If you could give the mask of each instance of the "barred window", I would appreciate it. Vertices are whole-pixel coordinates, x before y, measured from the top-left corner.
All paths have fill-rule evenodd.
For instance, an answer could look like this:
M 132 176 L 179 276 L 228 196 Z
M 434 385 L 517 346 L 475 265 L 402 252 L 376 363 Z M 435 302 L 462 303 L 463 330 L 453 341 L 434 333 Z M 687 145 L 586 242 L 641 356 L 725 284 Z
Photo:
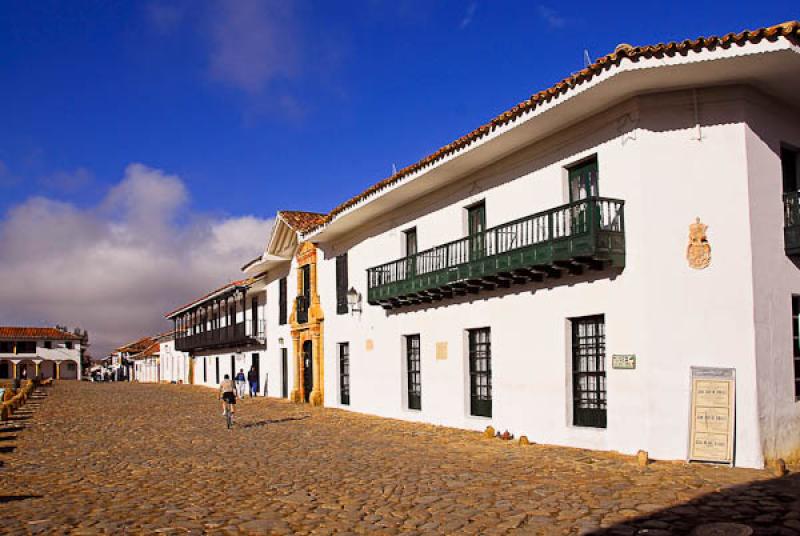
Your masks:
M 407 384 L 408 394 L 408 409 L 421 410 L 421 366 L 420 335 L 406 335 Z
M 598 315 L 572 319 L 572 360 L 573 368 L 572 372 L 573 388 L 573 425 L 582 426 L 605 428 L 607 423 L 606 408 L 605 334 L 604 315 Z
M 339 361 L 340 397 L 340 403 L 343 405 L 350 405 L 350 375 L 349 352 L 349 343 L 339 343 Z
M 490 328 L 469 330 L 469 362 L 470 384 L 470 409 L 471 415 L 488 417 L 492 416 L 491 356 Z

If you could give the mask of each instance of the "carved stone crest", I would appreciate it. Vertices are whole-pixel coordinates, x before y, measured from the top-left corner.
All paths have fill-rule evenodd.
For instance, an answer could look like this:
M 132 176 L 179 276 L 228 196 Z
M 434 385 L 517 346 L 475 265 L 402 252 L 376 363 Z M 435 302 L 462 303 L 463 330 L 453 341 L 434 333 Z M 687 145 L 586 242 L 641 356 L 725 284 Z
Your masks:
M 697 217 L 695 223 L 689 225 L 689 241 L 686 255 L 689 266 L 694 269 L 705 269 L 710 265 L 711 259 L 711 247 L 708 241 L 706 232 L 708 227 L 706 224 L 701 223 L 700 218 Z

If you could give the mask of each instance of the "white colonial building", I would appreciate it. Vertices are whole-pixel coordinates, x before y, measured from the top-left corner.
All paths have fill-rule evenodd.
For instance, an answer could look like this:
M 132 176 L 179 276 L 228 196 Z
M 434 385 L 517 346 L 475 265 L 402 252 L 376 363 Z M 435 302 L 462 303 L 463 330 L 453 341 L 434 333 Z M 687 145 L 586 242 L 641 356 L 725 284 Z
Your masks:
M 188 352 L 178 351 L 175 346 L 175 341 L 174 332 L 171 331 L 159 337 L 158 338 L 159 345 L 160 377 L 162 382 L 170 383 L 183 384 L 189 383 L 190 360 L 191 358 Z
M 262 372 L 269 370 L 270 394 L 377 415 L 479 430 L 489 425 L 543 443 L 634 453 L 641 448 L 657 459 L 701 459 L 757 468 L 778 458 L 800 463 L 800 268 L 800 23 L 793 22 L 749 32 L 645 47 L 622 45 L 584 70 L 539 93 L 472 132 L 339 205 L 327 215 L 281 212 L 263 255 L 243 268 L 251 279 L 228 286 L 171 314 L 194 359 L 194 383 L 216 385 L 222 372 L 240 368 L 232 345 L 214 351 L 208 344 L 227 323 L 225 310 L 233 303 L 236 321 L 248 326 L 249 298 L 256 292 L 267 327 L 260 352 Z
M 32 379 L 39 374 L 44 379 L 80 379 L 82 375 L 81 366 L 81 358 L 87 337 L 77 335 L 61 329 L 46 327 L 0 327 L 0 379 Z
M 267 375 L 261 364 L 266 347 L 266 332 L 265 305 L 266 301 L 265 282 L 263 276 L 232 282 L 168 314 L 167 318 L 173 320 L 175 337 L 172 343 L 176 351 L 188 356 L 188 369 L 182 372 L 188 383 L 218 387 L 226 374 L 233 378 L 241 370 L 246 376 L 252 366 L 256 369 L 259 379 L 259 393 L 263 393 L 264 382 Z

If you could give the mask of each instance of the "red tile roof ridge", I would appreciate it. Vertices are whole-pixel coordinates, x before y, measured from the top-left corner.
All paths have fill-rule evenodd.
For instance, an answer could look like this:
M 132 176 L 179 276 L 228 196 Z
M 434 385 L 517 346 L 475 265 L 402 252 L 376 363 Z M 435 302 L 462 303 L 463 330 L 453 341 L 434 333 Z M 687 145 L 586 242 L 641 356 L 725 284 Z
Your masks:
M 146 336 L 140 338 L 133 342 L 123 345 L 116 349 L 116 351 L 121 352 L 140 352 L 147 348 L 148 346 L 153 344 L 154 340 L 150 336 Z
M 0 338 L 31 339 L 71 340 L 81 340 L 82 337 L 69 332 L 52 327 L 11 326 L 0 326 Z
M 306 211 L 288 210 L 282 210 L 277 212 L 278 214 L 284 222 L 295 230 L 303 233 L 317 225 L 320 225 L 325 219 L 327 214 Z
M 728 33 L 721 37 L 713 36 L 642 46 L 620 45 L 611 53 L 600 58 L 582 70 L 539 92 L 465 135 L 446 145 L 415 163 L 405 167 L 337 206 L 324 216 L 323 220 L 302 233 L 307 234 L 317 230 L 331 222 L 337 215 L 406 177 L 429 166 L 466 147 L 524 114 L 532 111 L 541 104 L 558 97 L 577 85 L 588 81 L 603 71 L 619 64 L 625 58 L 633 60 L 663 54 L 672 54 L 690 50 L 710 49 L 719 46 L 724 47 L 736 44 L 754 43 L 764 39 L 775 40 L 781 37 L 792 39 L 800 38 L 800 21 L 790 20 L 779 24 L 754 30 L 747 30 L 737 33 Z

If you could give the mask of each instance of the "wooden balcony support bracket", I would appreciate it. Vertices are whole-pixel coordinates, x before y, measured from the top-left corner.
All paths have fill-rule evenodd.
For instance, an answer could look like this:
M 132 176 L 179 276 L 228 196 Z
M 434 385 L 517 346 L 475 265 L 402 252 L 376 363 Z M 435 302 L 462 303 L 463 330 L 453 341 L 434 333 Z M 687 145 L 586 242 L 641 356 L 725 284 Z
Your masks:
M 487 276 L 483 279 L 493 284 L 496 287 L 504 288 L 507 289 L 511 287 L 512 279 L 503 278 L 499 276 Z
M 570 260 L 565 261 L 555 261 L 554 263 L 557 267 L 562 268 L 568 271 L 572 275 L 581 275 L 583 272 L 583 265 L 577 262 Z

